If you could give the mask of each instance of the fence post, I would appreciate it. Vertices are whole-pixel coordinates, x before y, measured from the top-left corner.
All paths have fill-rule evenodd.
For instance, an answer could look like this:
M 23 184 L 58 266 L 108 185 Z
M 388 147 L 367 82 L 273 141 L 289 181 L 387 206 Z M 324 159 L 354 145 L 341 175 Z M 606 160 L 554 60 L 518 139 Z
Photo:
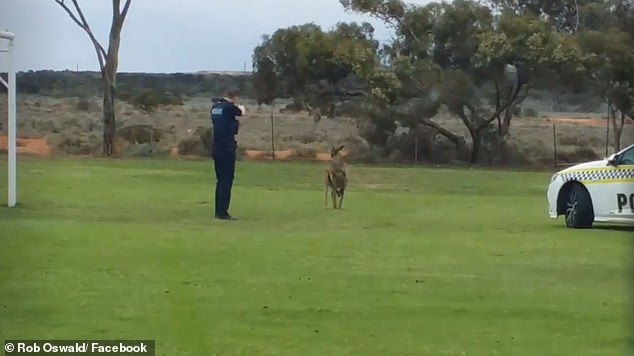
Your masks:
M 274 130 L 274 121 L 273 108 L 271 111 L 271 136 L 272 154 L 272 159 L 275 160 L 275 149 Z
M 609 99 L 608 101 L 608 109 L 606 124 L 606 141 L 605 152 L 605 156 L 607 159 L 609 152 L 608 153 L 609 146 L 609 132 L 610 124 L 611 106 L 612 105 Z
M 415 144 L 414 161 L 414 165 L 417 165 L 418 161 L 418 151 L 419 153 L 418 144 L 418 135 L 415 135 Z
M 553 120 L 553 138 L 554 156 L 554 160 L 555 170 L 558 166 L 557 151 L 557 141 L 556 128 L 556 124 Z

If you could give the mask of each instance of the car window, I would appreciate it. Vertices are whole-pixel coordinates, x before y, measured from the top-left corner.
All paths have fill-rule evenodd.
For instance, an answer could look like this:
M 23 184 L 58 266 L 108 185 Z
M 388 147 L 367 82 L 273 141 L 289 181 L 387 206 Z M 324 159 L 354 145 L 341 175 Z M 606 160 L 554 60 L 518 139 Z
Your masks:
M 630 149 L 624 152 L 621 156 L 619 160 L 619 164 L 622 165 L 634 165 L 634 148 L 630 148 Z

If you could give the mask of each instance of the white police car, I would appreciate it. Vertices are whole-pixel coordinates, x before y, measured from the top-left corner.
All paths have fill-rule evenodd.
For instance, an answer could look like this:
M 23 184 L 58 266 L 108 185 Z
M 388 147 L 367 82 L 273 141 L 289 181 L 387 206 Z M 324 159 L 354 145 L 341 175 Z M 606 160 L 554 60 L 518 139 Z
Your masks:
M 573 228 L 591 227 L 594 222 L 634 225 L 634 144 L 615 154 L 604 160 L 579 164 L 558 172 L 552 176 L 547 194 L 549 206 L 549 214 L 551 218 L 556 218 L 560 215 L 565 215 L 566 226 Z

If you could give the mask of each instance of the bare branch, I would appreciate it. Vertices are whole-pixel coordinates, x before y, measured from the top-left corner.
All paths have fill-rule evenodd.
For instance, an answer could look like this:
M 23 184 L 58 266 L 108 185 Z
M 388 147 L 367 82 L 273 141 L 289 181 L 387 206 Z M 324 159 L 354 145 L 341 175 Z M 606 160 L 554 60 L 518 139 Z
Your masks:
M 579 31 L 580 23 L 580 16 L 578 2 L 577 0 L 574 0 L 575 9 L 576 21 L 574 32 L 576 33 Z
M 420 120 L 423 125 L 424 125 L 432 128 L 442 135 L 449 139 L 450 140 L 455 144 L 459 144 L 460 142 L 460 138 L 456 135 L 454 134 L 450 131 L 441 126 L 437 123 L 429 119 L 424 118 Z
M 124 21 L 129 9 L 131 2 L 131 0 L 126 0 L 126 4 L 125 2 L 124 7 L 121 13 L 121 20 Z
M 117 19 L 120 15 L 120 0 L 112 0 L 113 4 L 112 9 L 112 17 L 113 19 Z
M 501 103 L 501 97 L 499 85 L 497 79 L 494 79 L 495 93 L 495 103 L 496 111 L 500 109 L 499 108 Z M 498 125 L 498 134 L 501 134 L 502 128 L 502 124 L 501 120 L 500 115 L 497 115 L 496 117 Z
M 95 37 L 77 1 L 78 0 L 72 0 L 74 4 L 78 14 L 80 17 L 83 24 L 83 28 L 90 37 L 98 51 L 100 51 L 104 58 L 106 58 L 107 57 L 106 52 L 103 47 Z
M 67 7 L 63 0 L 53 0 L 62 7 L 68 14 L 71 18 L 77 25 L 83 29 L 84 29 L 84 24 L 82 24 L 72 11 Z
M 69 15 L 74 22 L 87 33 L 91 40 L 95 48 L 100 66 L 100 69 L 103 70 L 105 60 L 107 56 L 106 52 L 103 47 L 96 38 L 92 32 L 92 31 L 77 1 L 78 0 L 73 0 L 73 4 L 79 16 L 79 19 L 73 12 L 64 2 L 63 0 L 54 0 L 57 4 L 61 6 Z

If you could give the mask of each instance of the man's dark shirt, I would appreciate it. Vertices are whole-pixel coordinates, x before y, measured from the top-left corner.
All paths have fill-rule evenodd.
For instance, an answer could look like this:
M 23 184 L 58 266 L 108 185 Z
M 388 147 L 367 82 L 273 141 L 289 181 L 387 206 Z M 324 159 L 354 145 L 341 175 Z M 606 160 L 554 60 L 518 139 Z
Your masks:
M 214 99 L 210 112 L 213 128 L 213 155 L 215 156 L 225 154 L 230 154 L 234 153 L 237 147 L 237 143 L 235 140 L 235 135 L 238 134 L 239 126 L 239 121 L 235 118 L 242 115 L 242 113 L 240 109 L 232 103 L 223 98 Z

